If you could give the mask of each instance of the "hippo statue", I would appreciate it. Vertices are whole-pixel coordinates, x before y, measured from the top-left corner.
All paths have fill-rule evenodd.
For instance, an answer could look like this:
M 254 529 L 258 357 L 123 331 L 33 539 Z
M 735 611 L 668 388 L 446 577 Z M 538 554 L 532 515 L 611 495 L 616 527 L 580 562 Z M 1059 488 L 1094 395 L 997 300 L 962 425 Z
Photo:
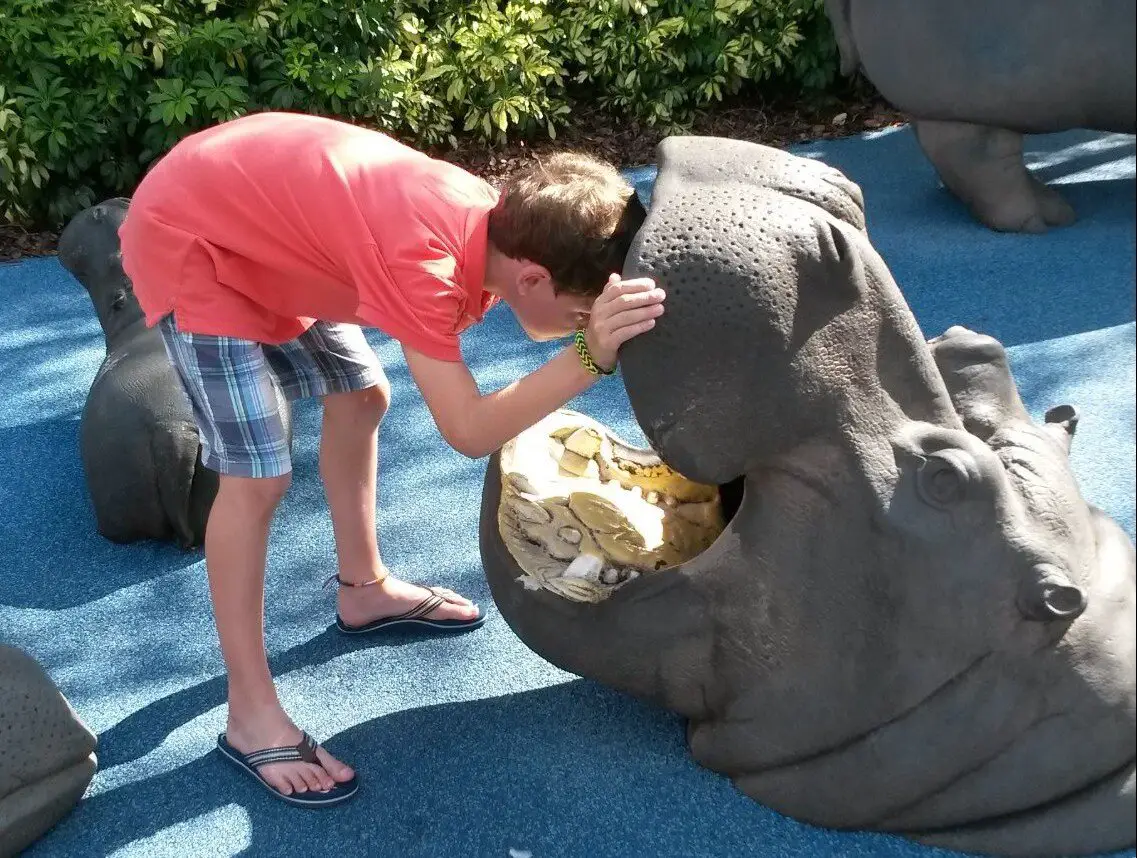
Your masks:
M 1086 854 L 1135 845 L 1135 563 L 1131 537 L 1081 496 L 1067 457 L 1078 419 L 1074 407 L 1058 404 L 1037 424 L 1024 408 L 999 342 L 958 326 L 927 342 L 886 265 L 867 238 L 861 190 L 833 167 L 758 144 L 713 138 L 669 137 L 657 147 L 659 171 L 649 210 L 625 257 L 624 277 L 651 276 L 668 291 L 668 309 L 654 329 L 622 346 L 620 364 L 632 411 L 650 446 L 636 449 L 588 417 L 563 410 L 522 433 L 490 458 L 483 488 L 479 547 L 494 602 L 522 642 L 554 665 L 684 716 L 691 756 L 763 805 L 820 827 L 897 833 L 927 844 L 973 852 L 1031 857 Z
M 89 293 L 105 337 L 106 356 L 91 385 L 81 417 L 80 444 L 85 475 L 100 534 L 113 542 L 126 543 L 147 539 L 171 541 L 185 550 L 203 544 L 206 520 L 218 487 L 218 475 L 201 464 L 200 442 L 189 401 L 170 362 L 158 331 L 146 326 L 143 312 L 122 267 L 118 233 L 130 200 L 116 197 L 84 210 L 71 220 L 59 238 L 59 261 Z M 285 404 L 280 410 L 290 432 L 290 411 Z M 283 392 L 277 389 L 278 399 L 284 404 Z
M 1023 163 L 1023 135 L 1081 128 L 1122 133 L 1137 131 L 1137 64 L 1134 35 L 1137 7 L 1132 0 L 956 0 L 824 0 L 840 53 L 842 74 L 852 74 L 859 69 L 887 100 L 913 118 L 916 139 L 945 184 L 985 226 L 1002 231 L 1044 232 L 1049 226 L 1067 225 L 1076 218 L 1073 209 L 1058 193 L 1035 178 Z
M 95 736 L 74 711 L 66 699 L 42 668 L 30 655 L 14 647 L 0 644 L 0 749 L 0 858 L 16 855 L 68 814 L 83 795 L 97 769 Z

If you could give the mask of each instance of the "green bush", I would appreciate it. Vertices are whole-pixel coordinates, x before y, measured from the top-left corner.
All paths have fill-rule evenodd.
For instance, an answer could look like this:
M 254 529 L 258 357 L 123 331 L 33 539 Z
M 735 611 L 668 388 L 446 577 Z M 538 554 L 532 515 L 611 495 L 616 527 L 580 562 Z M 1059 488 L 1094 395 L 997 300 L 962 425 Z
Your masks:
M 818 0 L 606 0 L 567 0 L 564 19 L 561 53 L 575 83 L 589 85 L 598 107 L 654 125 L 673 127 L 687 123 L 695 110 L 739 92 L 743 86 L 767 82 L 804 90 L 822 90 L 832 82 L 836 68 L 835 46 Z
M 460 136 L 491 143 L 549 135 L 571 123 L 574 109 L 592 105 L 617 117 L 671 130 L 683 127 L 695 111 L 747 87 L 776 86 L 794 92 L 825 89 L 835 78 L 836 54 L 819 0 L 508 0 L 234 0 L 7 0 L 0 19 L 0 217 L 10 222 L 59 226 L 80 209 L 108 195 L 129 194 L 145 167 L 188 133 L 255 110 L 282 109 L 336 116 L 385 130 L 421 147 L 456 146 Z

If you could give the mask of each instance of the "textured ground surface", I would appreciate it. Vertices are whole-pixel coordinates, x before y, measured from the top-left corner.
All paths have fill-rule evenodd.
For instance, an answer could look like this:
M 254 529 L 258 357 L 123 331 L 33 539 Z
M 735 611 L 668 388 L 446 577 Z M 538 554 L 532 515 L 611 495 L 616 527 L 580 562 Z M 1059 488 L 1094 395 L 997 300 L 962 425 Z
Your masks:
M 268 581 L 268 647 L 282 693 L 296 720 L 359 769 L 364 785 L 359 799 L 337 811 L 318 813 L 286 808 L 218 760 L 212 749 L 224 721 L 224 680 L 211 623 L 202 558 L 164 546 L 111 546 L 96 535 L 77 456 L 78 415 L 102 354 L 101 336 L 86 296 L 51 257 L 0 266 L 0 639 L 22 646 L 42 662 L 99 738 L 101 770 L 81 805 L 30 851 L 32 856 L 296 855 L 579 858 L 692 858 L 759 855 L 765 858 L 936 858 L 949 855 L 890 837 L 824 831 L 789 821 L 753 803 L 687 759 L 678 720 L 552 668 L 525 649 L 495 613 L 484 628 L 459 638 L 344 641 L 331 629 L 333 596 L 318 583 L 333 567 L 333 549 L 316 470 L 317 409 L 300 408 L 294 486 L 276 522 Z M 939 188 L 907 129 L 796 147 L 844 170 L 866 190 L 871 235 L 904 290 L 927 337 L 957 322 L 1003 339 L 1027 405 L 1037 417 L 1051 404 L 1074 402 L 1083 414 L 1072 457 L 1085 494 L 1134 533 L 1134 137 L 1073 133 L 1028 141 L 1045 180 L 1060 184 L 1081 216 L 1076 226 L 1041 236 L 996 235 L 980 228 Z M 388 562 L 413 581 L 445 583 L 488 603 L 475 537 L 483 462 L 466 462 L 442 443 L 388 340 L 371 336 L 395 386 L 393 411 L 384 426 L 380 496 L 383 545 Z M 464 344 L 480 384 L 495 387 L 538 365 L 550 348 L 531 346 L 505 312 L 496 312 Z M 641 442 L 619 381 L 613 379 L 571 404 Z M 653 171 L 635 173 L 646 195 Z

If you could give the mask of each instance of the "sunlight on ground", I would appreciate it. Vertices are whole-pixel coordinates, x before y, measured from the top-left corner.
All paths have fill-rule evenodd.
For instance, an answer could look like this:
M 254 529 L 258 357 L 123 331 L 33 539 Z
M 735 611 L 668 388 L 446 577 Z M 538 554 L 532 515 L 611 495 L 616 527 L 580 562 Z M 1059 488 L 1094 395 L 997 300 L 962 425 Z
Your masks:
M 148 858 L 182 858 L 188 855 L 208 855 L 212 858 L 223 858 L 237 855 L 251 846 L 252 825 L 247 811 L 235 804 L 229 804 L 211 812 L 186 820 L 147 837 L 132 842 L 110 854 L 109 858 L 134 858 L 139 855 Z
M 1085 166 L 1070 172 L 1056 171 L 1055 177 L 1046 179 L 1048 184 L 1073 184 L 1082 182 L 1133 179 L 1137 173 L 1132 155 L 1134 135 L 1113 134 L 1099 137 L 1051 151 L 1032 151 L 1028 137 L 1025 161 L 1028 168 L 1037 171 L 1074 164 L 1081 159 L 1086 161 Z

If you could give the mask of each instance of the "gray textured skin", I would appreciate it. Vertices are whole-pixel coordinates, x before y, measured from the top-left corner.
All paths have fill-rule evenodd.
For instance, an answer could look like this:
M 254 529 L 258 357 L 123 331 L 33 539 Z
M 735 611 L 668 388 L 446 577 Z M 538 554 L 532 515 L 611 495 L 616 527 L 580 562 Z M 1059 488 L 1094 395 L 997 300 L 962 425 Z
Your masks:
M 1067 458 L 1077 415 L 1067 405 L 1052 409 L 1044 426 L 1029 420 L 997 341 L 958 327 L 927 344 L 888 269 L 865 235 L 861 191 L 833 168 L 755 144 L 705 138 L 668 138 L 658 148 L 660 170 L 649 214 L 631 247 L 623 274 L 652 276 L 668 290 L 668 309 L 654 330 L 625 344 L 619 359 L 635 417 L 658 455 L 690 479 L 743 489 L 741 505 L 714 546 L 682 566 L 635 580 L 598 605 L 580 605 L 543 590 L 525 590 L 495 524 L 501 482 L 494 455 L 484 485 L 481 531 L 483 564 L 496 605 L 523 642 L 551 663 L 686 716 L 690 751 L 698 763 L 728 776 L 750 797 L 783 813 L 821 826 L 898 832 L 923 842 L 976 852 L 1023 856 L 1083 854 L 1134 845 L 1135 577 L 1133 543 L 1117 525 L 1081 498 Z
M 0 858 L 16 855 L 69 813 L 82 796 L 96 771 L 96 738 L 76 714 L 66 699 L 36 661 L 21 650 L 7 645 L 0 645 L 0 750 Z
M 124 543 L 147 539 L 171 541 L 185 549 L 202 544 L 208 512 L 219 484 L 217 474 L 201 466 L 199 440 L 190 405 L 172 368 L 157 330 L 146 328 L 143 313 L 122 268 L 118 232 L 130 201 L 122 198 L 107 200 L 76 215 L 61 234 L 58 259 L 88 292 L 104 332 L 107 354 L 92 383 L 81 418 L 80 445 L 87 486 L 97 518 L 98 533 L 115 542 Z
M 917 139 L 947 188 L 963 201 L 979 221 L 996 230 L 1036 232 L 1071 223 L 1076 216 L 1066 200 L 1032 176 L 1023 162 L 1023 135 L 1081 128 L 1124 133 L 1137 131 L 1137 51 L 1133 34 L 1137 23 L 1137 3 L 1124 0 L 824 0 L 839 48 L 844 75 L 860 69 L 886 99 L 913 118 Z

